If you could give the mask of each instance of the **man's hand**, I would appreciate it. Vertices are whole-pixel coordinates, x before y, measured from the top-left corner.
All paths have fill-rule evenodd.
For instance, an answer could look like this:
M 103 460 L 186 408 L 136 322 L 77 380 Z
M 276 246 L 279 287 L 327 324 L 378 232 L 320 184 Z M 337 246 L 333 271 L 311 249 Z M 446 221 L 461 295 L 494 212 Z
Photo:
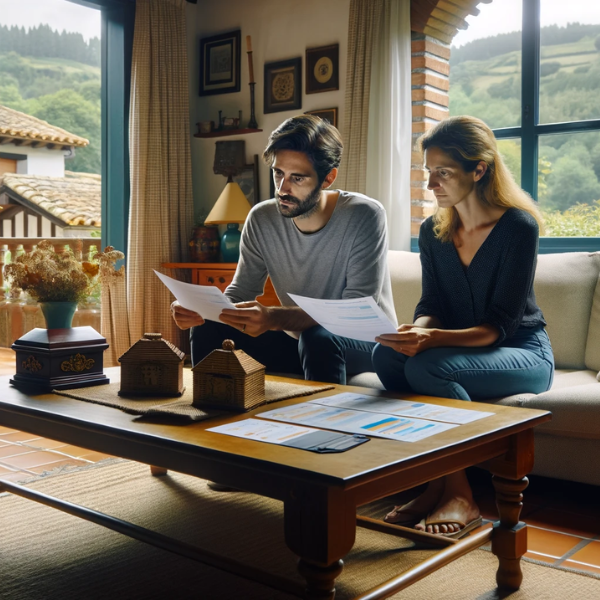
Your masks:
M 174 301 L 171 305 L 171 312 L 176 324 L 180 329 L 185 330 L 195 326 L 198 326 L 204 324 L 204 319 L 197 313 L 181 306 L 178 301 Z
M 235 304 L 236 309 L 223 309 L 219 317 L 222 322 L 236 328 L 245 333 L 254 337 L 258 336 L 272 328 L 270 309 L 255 301 L 243 302 Z
M 434 337 L 436 329 L 430 329 L 408 324 L 404 324 L 397 328 L 398 333 L 392 334 L 386 334 L 376 337 L 376 341 L 382 345 L 390 347 L 396 351 L 411 357 L 423 351 L 435 346 Z

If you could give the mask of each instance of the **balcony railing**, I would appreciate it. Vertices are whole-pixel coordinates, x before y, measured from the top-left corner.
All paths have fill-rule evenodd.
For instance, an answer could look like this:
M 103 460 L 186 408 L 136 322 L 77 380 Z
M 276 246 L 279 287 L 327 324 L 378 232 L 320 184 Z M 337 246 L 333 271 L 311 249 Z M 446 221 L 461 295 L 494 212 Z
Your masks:
M 34 302 L 15 298 L 6 299 L 0 298 L 0 347 L 9 347 L 24 334 L 36 327 L 45 328 L 45 321 L 38 304 Z M 61 251 L 65 246 L 69 246 L 78 260 L 88 260 L 91 247 L 95 246 L 100 249 L 101 238 L 86 237 L 82 238 L 57 238 L 39 237 L 37 238 L 0 238 L 0 288 L 4 287 L 4 269 L 8 251 L 13 258 L 23 252 L 30 252 L 41 240 L 47 240 L 52 242 L 56 251 Z M 80 305 L 77 310 L 73 319 L 73 326 L 81 326 L 88 325 L 100 332 L 100 305 Z

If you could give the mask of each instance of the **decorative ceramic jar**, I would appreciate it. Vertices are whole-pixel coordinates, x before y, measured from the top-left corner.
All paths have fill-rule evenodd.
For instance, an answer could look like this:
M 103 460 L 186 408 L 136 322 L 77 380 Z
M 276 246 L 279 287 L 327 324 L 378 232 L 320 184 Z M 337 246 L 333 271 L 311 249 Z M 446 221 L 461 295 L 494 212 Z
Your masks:
M 218 262 L 220 245 L 218 227 L 214 226 L 208 226 L 204 225 L 193 228 L 192 237 L 189 243 L 190 249 L 190 258 L 192 262 Z

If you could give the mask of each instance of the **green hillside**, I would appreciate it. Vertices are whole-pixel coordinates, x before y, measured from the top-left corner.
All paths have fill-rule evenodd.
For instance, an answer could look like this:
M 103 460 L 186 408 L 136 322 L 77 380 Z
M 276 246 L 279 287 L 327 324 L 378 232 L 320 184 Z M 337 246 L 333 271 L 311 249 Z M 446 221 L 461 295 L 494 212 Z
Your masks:
M 87 138 L 91 143 L 88 147 L 76 150 L 75 157 L 65 163 L 68 170 L 96 173 L 100 173 L 101 160 L 100 155 L 101 134 L 100 123 L 101 118 L 100 99 L 101 74 L 99 67 L 63 58 L 50 58 L 22 56 L 13 51 L 0 53 L 0 104 L 37 117 L 80 136 Z
M 548 123 L 594 119 L 600 119 L 600 32 L 600 26 L 580 26 L 575 24 L 570 32 L 571 25 L 564 28 L 543 28 L 540 69 L 540 123 Z M 478 46 L 452 50 L 459 55 L 457 59 L 451 59 L 450 86 L 450 111 L 451 115 L 468 114 L 482 118 L 491 128 L 520 126 L 521 102 L 521 53 L 515 46 L 515 34 L 505 34 L 504 38 L 497 36 L 487 39 L 495 53 L 492 57 L 484 50 L 486 40 L 477 40 Z M 540 139 L 539 154 L 539 199 L 542 207 L 563 211 L 579 203 L 591 204 L 600 198 L 600 132 L 585 132 L 576 134 L 546 136 Z M 520 179 L 520 145 L 516 141 L 506 140 L 501 142 L 501 149 L 513 174 Z M 544 43 L 548 40 L 565 40 L 565 43 Z M 572 39 L 578 31 L 586 34 L 577 39 Z M 482 58 L 478 60 L 476 50 Z M 500 54 L 502 48 L 508 49 Z

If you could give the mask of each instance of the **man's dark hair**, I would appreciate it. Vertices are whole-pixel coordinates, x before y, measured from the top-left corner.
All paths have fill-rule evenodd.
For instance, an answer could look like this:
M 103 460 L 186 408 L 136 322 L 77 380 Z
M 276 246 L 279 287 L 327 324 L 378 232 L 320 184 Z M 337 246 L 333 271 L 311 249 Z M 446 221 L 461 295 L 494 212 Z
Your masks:
M 276 153 L 280 150 L 291 150 L 305 153 L 311 162 L 321 183 L 333 168 L 337 168 L 340 164 L 343 148 L 343 143 L 339 131 L 327 121 L 313 115 L 299 115 L 288 119 L 272 132 L 269 138 L 267 146 L 263 154 L 263 158 L 268 165 L 272 166 Z

